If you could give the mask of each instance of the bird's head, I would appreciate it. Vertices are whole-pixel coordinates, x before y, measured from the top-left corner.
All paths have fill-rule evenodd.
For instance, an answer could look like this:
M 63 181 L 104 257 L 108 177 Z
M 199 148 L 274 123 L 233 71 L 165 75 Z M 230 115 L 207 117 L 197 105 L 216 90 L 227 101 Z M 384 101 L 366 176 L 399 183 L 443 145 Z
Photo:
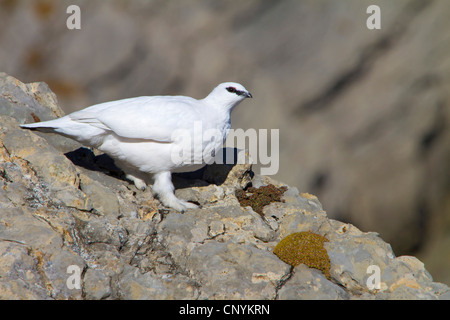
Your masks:
M 230 110 L 242 101 L 247 98 L 252 98 L 252 96 L 246 88 L 240 84 L 232 82 L 227 82 L 219 85 L 204 99 L 222 108 L 230 109 Z

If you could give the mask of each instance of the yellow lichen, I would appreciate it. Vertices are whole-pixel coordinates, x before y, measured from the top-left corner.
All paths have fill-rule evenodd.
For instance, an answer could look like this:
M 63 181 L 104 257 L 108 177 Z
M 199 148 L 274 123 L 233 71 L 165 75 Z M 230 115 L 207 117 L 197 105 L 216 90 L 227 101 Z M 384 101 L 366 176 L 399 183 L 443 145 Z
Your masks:
M 307 193 L 301 193 L 300 196 L 307 199 L 312 200 L 318 200 L 318 198 L 314 195 Z
M 280 241 L 275 248 L 273 252 L 284 262 L 294 267 L 300 264 L 304 264 L 309 267 L 321 270 L 324 275 L 330 280 L 330 261 L 326 250 L 323 243 L 329 240 L 323 236 L 314 233 L 310 231 L 306 232 L 300 232 L 291 234 Z

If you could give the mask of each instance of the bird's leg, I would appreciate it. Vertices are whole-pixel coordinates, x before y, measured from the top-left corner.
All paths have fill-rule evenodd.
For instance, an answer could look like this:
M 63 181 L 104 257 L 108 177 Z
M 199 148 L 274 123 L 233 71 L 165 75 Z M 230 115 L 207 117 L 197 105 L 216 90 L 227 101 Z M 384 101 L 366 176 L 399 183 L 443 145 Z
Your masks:
M 126 178 L 132 181 L 136 187 L 136 188 L 141 190 L 144 191 L 146 189 L 147 185 L 145 181 L 131 174 L 126 174 Z
M 147 183 L 146 181 L 149 177 L 145 174 L 136 170 L 135 170 L 126 163 L 118 159 L 114 159 L 115 164 L 125 173 L 125 178 L 133 182 L 136 188 L 140 190 L 145 191 L 147 187 Z
M 175 189 L 173 185 L 170 171 L 165 171 L 167 172 L 155 173 L 154 178 L 153 191 L 164 206 L 172 208 L 178 211 L 183 212 L 190 208 L 196 208 L 199 206 L 179 199 L 175 196 L 174 191 Z

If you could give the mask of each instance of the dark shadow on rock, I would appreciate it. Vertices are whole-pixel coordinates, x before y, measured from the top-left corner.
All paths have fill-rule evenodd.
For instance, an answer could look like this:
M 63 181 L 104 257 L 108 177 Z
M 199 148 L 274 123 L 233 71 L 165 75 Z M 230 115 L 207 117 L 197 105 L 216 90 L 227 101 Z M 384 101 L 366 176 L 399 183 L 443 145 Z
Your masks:
M 238 149 L 234 148 L 225 148 L 220 150 L 217 156 L 218 160 L 213 164 L 205 166 L 197 171 L 181 173 L 173 173 L 173 182 L 176 189 L 198 186 L 205 186 L 210 184 L 221 185 L 226 181 L 229 173 L 237 163 L 238 157 Z M 113 159 L 105 153 L 97 156 L 88 148 L 82 147 L 64 154 L 73 164 L 91 171 L 97 171 L 122 180 L 127 181 L 124 173 L 120 168 L 116 166 Z
M 238 164 L 238 148 L 224 148 L 219 151 L 216 157 L 216 162 L 212 164 L 207 166 L 203 175 L 203 179 L 208 182 L 212 184 L 218 185 L 222 185 L 226 180 L 230 171 Z
M 84 147 L 78 149 L 64 154 L 73 164 L 91 171 L 98 171 L 119 179 L 126 180 L 123 171 L 114 164 L 114 160 L 106 154 L 102 154 L 97 156 L 89 149 Z
M 203 186 L 213 184 L 220 186 L 225 182 L 230 172 L 238 163 L 238 156 L 239 150 L 236 148 L 223 148 L 217 153 L 216 160 L 213 164 L 207 165 L 200 169 L 194 172 L 178 173 L 173 173 L 173 182 L 176 189 L 197 186 Z M 189 180 L 193 181 L 189 186 Z

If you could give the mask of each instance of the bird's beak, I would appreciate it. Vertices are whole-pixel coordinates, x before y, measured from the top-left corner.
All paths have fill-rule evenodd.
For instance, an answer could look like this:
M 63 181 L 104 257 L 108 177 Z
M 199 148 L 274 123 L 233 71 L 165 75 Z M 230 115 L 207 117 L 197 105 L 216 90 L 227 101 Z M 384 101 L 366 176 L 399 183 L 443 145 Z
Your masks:
M 252 94 L 249 92 L 248 92 L 245 94 L 246 98 L 253 98 Z

